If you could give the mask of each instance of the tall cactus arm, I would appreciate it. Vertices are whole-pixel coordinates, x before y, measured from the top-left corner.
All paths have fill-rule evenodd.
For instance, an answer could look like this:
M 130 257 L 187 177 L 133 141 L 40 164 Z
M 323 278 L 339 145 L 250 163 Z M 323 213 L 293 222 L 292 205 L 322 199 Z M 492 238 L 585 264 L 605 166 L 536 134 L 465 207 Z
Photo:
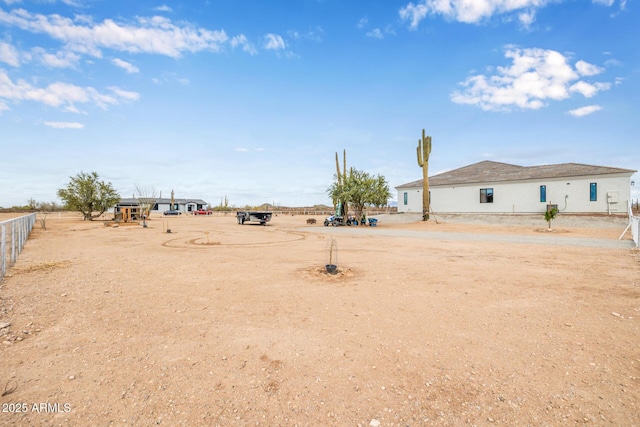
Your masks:
M 341 175 L 339 161 L 339 157 L 337 151 L 336 154 L 335 158 L 336 162 L 337 178 L 338 185 L 339 184 L 341 183 Z
M 431 136 L 426 136 L 428 137 L 424 138 L 424 129 L 423 132 L 423 139 L 426 143 L 424 148 L 423 146 L 423 150 L 424 154 L 423 157 L 426 157 L 427 161 L 429 157 L 431 152 L 432 145 Z
M 343 176 L 345 179 L 346 181 L 346 174 L 347 170 L 346 163 L 347 165 L 346 158 L 346 149 L 344 149 L 343 152 Z
M 428 222 L 430 209 L 429 185 L 428 172 L 429 158 L 432 145 L 430 136 L 426 136 L 424 128 L 422 131 L 422 138 L 418 140 L 417 153 L 417 157 L 418 165 L 422 168 L 423 176 L 423 220 Z

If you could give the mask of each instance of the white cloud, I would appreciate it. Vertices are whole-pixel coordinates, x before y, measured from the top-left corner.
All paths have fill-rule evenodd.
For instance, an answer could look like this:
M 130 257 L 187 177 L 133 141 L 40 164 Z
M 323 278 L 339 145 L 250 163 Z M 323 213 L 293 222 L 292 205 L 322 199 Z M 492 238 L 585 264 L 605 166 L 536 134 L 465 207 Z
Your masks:
M 31 101 L 36 102 L 70 112 L 79 112 L 75 104 L 87 104 L 96 106 L 105 109 L 110 105 L 115 105 L 119 104 L 121 99 L 130 100 L 137 100 L 136 93 L 124 91 L 116 88 L 109 88 L 116 96 L 104 94 L 91 87 L 81 87 L 66 83 L 58 82 L 52 83 L 45 87 L 36 87 L 23 80 L 19 80 L 14 83 L 8 75 L 6 70 L 0 69 L 0 102 L 6 103 L 6 101 Z
M 54 68 L 72 68 L 76 66 L 80 60 L 80 56 L 75 53 L 68 51 L 59 51 L 54 54 L 49 53 L 41 48 L 37 47 L 32 49 L 32 57 L 37 59 L 46 66 Z
M 211 51 L 216 52 L 220 51 L 229 38 L 223 30 L 212 31 L 182 23 L 178 25 L 166 18 L 158 16 L 147 18 L 139 16 L 135 22 L 118 23 L 111 19 L 106 19 L 102 22 L 96 23 L 86 16 L 77 16 L 73 19 L 57 15 L 33 14 L 23 9 L 14 9 L 7 13 L 0 9 L 0 23 L 34 33 L 45 34 L 66 44 L 66 49 L 76 52 L 101 57 L 101 49 L 106 48 L 134 53 L 148 53 L 165 55 L 176 58 L 187 52 Z
M 137 67 L 130 63 L 125 61 L 118 58 L 111 59 L 113 64 L 125 70 L 129 73 L 137 73 L 140 71 Z
M 140 98 L 140 94 L 136 92 L 128 91 L 119 88 L 115 86 L 114 86 L 107 88 L 110 90 L 117 96 L 126 100 L 133 101 L 138 101 Z
M 375 28 L 375 29 L 370 31 L 366 33 L 366 36 L 379 39 L 383 39 L 384 37 L 381 30 L 379 28 Z
M 20 65 L 19 54 L 17 50 L 10 44 L 5 42 L 0 41 L 0 61 L 12 66 L 17 67 Z
M 257 51 L 253 44 L 248 41 L 245 35 L 238 35 L 240 36 L 233 37 L 230 41 L 230 45 L 234 48 L 238 46 L 242 46 L 242 50 L 252 55 L 257 54 Z
M 610 59 L 606 61 L 605 61 L 604 65 L 607 67 L 622 66 L 623 64 L 622 62 L 616 59 Z
M 599 74 L 604 71 L 604 68 L 599 67 L 581 60 L 578 60 L 575 65 L 577 70 L 581 75 L 586 76 L 590 76 Z
M 534 9 L 531 9 L 531 10 L 523 12 L 519 14 L 518 15 L 518 19 L 524 28 L 529 28 L 534 21 L 535 21 L 536 13 Z
M 591 84 L 583 81 L 579 81 L 571 86 L 570 89 L 571 92 L 576 92 L 581 94 L 587 98 L 593 97 L 597 92 L 610 89 L 611 85 L 610 83 L 595 83 Z
M 265 41 L 264 48 L 268 50 L 281 50 L 286 48 L 285 42 L 281 36 L 276 34 L 269 33 L 265 37 Z
M 415 4 L 411 2 L 399 10 L 399 15 L 403 20 L 408 21 L 411 29 L 416 29 L 421 21 L 429 15 L 441 15 L 448 19 L 460 22 L 469 23 L 477 23 L 489 18 L 494 15 L 503 14 L 524 10 L 519 17 L 521 22 L 526 25 L 527 22 L 533 22 L 532 20 L 535 15 L 535 9 L 545 6 L 549 1 L 547 0 L 422 0 Z
M 62 2 L 63 3 L 69 6 L 81 8 L 83 5 L 80 1 L 68 0 L 61 0 Z
M 155 77 L 150 80 L 155 84 L 161 85 L 167 83 L 177 82 L 183 85 L 187 85 L 191 82 L 188 78 L 184 78 L 180 77 L 175 73 L 162 73 L 160 77 Z
M 55 122 L 47 121 L 43 123 L 47 126 L 58 129 L 80 129 L 84 128 L 85 125 L 81 123 L 73 122 Z
M 568 111 L 568 115 L 569 114 L 575 117 L 580 117 L 588 115 L 601 110 L 603 108 L 597 105 L 591 105 Z
M 368 18 L 364 17 L 360 19 L 356 25 L 358 29 L 362 29 L 363 28 L 367 25 L 368 21 Z
M 250 151 L 246 148 L 241 147 L 237 147 L 236 149 L 235 147 L 235 151 L 242 152 L 246 152 Z
M 162 5 L 155 8 L 154 9 L 154 10 L 164 12 L 171 12 L 173 11 L 172 8 L 166 5 Z
M 409 3 L 408 5 L 400 9 L 399 13 L 400 17 L 404 20 L 410 20 L 410 29 L 416 29 L 421 21 L 426 17 L 429 12 L 429 10 L 426 4 L 422 4 L 414 5 L 413 3 Z
M 21 2 L 23 0 L 4 0 L 4 2 L 8 5 L 16 4 Z
M 615 0 L 592 0 L 593 3 L 610 7 L 611 6 L 615 3 Z
M 324 31 L 322 27 L 317 26 L 305 32 L 302 33 L 296 30 L 288 30 L 287 33 L 288 37 L 293 40 L 297 40 L 304 39 L 319 42 L 321 42 Z
M 590 65 L 583 61 L 578 61 L 575 69 L 569 64 L 567 58 L 558 52 L 554 51 L 535 48 L 531 49 L 517 49 L 512 47 L 507 49 L 505 57 L 513 59 L 510 67 L 496 67 L 493 75 L 473 75 L 461 83 L 464 89 L 451 93 L 452 102 L 463 104 L 476 105 L 487 111 L 506 110 L 514 107 L 525 109 L 538 109 L 544 107 L 549 100 L 562 100 L 570 97 L 571 93 L 579 93 L 586 97 L 591 97 L 600 91 L 611 88 L 611 83 L 590 83 L 579 79 L 582 71 L 594 72 L 597 67 Z

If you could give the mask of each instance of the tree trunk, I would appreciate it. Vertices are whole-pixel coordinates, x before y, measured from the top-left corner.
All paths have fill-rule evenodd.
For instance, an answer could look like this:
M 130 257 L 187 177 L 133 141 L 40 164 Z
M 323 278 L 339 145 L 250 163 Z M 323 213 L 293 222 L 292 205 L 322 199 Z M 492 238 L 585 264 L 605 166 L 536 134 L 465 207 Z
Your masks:
M 355 213 L 354 217 L 358 222 L 361 219 L 363 210 L 364 210 L 364 206 L 354 206 L 354 209 Z

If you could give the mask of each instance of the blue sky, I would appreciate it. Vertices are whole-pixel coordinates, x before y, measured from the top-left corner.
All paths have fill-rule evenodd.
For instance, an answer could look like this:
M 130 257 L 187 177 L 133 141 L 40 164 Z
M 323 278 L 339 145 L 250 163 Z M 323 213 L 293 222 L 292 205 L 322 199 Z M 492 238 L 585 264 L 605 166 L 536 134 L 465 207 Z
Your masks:
M 136 185 L 179 197 L 203 198 L 216 206 L 226 194 L 231 205 L 271 203 L 288 206 L 331 204 L 325 192 L 335 174 L 335 153 L 346 149 L 348 166 L 385 176 L 392 187 L 421 178 L 414 151 L 423 128 L 433 139 L 430 175 L 486 160 L 527 165 L 572 162 L 640 169 L 640 42 L 638 2 L 623 0 L 427 0 L 401 1 L 289 0 L 273 2 L 220 0 L 173 2 L 101 0 L 0 0 L 0 206 L 23 205 L 30 197 L 40 201 L 57 201 L 56 192 L 80 171 L 96 171 L 125 197 L 132 196 Z M 632 197 L 640 197 L 640 176 L 636 174 Z

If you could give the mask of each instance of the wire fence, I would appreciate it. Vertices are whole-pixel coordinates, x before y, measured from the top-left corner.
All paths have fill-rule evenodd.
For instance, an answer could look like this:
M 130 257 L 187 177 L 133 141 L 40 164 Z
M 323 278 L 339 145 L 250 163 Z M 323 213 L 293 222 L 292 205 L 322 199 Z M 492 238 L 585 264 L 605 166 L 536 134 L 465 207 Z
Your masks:
M 633 202 L 630 200 L 628 209 L 629 223 L 621 235 L 619 236 L 621 240 L 628 230 L 631 229 L 632 238 L 635 244 L 636 248 L 640 247 L 640 217 L 633 215 L 638 211 L 634 209 Z
M 16 262 L 19 254 L 20 254 L 36 220 L 36 214 L 34 213 L 12 219 L 0 222 L 0 282 L 3 278 L 8 268 Z
M 629 204 L 629 226 L 631 230 L 633 240 L 635 243 L 636 247 L 640 247 L 640 237 L 639 233 L 640 225 L 640 217 L 633 215 L 638 212 L 638 201 L 636 201 L 635 210 L 634 205 L 632 199 Z

